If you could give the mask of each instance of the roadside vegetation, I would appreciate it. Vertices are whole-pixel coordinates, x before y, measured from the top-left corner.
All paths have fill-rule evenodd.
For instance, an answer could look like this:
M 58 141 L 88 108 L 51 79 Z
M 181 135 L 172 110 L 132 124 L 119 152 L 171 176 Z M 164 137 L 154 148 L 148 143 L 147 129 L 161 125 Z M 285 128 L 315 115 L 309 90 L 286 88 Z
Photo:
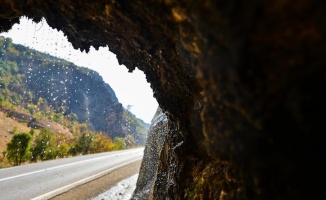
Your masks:
M 13 127 L 10 133 L 12 135 L 11 140 L 6 144 L 7 148 L 2 152 L 2 156 L 0 159 L 0 168 L 15 166 L 28 163 L 55 159 L 60 158 L 65 158 L 74 156 L 118 150 L 134 147 L 136 146 L 131 135 L 125 138 L 118 137 L 111 139 L 107 133 L 97 133 L 92 131 L 88 128 L 86 123 L 79 123 L 75 115 L 73 114 L 65 116 L 56 117 L 56 113 L 50 108 L 44 105 L 44 100 L 41 100 L 43 104 L 38 103 L 35 105 L 30 105 L 38 110 L 31 115 L 32 119 L 47 120 L 57 123 L 51 125 L 63 126 L 64 128 L 54 130 L 59 130 L 67 128 L 68 132 L 59 133 L 47 128 L 30 128 L 30 132 L 19 132 L 17 127 Z M 7 117 L 18 120 L 29 115 L 26 111 L 1 98 L 0 101 L 0 111 L 7 111 Z
M 25 163 L 35 162 L 55 159 L 60 158 L 65 158 L 73 156 L 104 152 L 123 149 L 127 147 L 123 138 L 115 138 L 115 140 L 111 140 L 107 134 L 99 134 L 89 131 L 85 131 L 78 137 L 72 138 L 52 132 L 47 129 L 41 129 L 37 135 L 33 128 L 29 133 L 15 133 L 10 141 L 7 145 L 7 149 L 3 152 L 3 156 L 1 166 L 4 167 L 16 166 Z

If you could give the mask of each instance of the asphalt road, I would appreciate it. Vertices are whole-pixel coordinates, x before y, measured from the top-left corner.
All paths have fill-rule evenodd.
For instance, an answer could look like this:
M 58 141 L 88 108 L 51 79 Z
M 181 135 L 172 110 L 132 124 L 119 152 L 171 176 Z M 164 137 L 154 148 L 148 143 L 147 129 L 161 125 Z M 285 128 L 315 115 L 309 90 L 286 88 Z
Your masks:
M 144 148 L 139 148 L 133 149 L 81 156 L 70 158 L 54 160 L 45 162 L 3 169 L 0 170 L 0 200 L 25 200 L 48 199 L 63 192 L 65 192 L 77 186 L 105 175 L 116 169 L 142 159 Z

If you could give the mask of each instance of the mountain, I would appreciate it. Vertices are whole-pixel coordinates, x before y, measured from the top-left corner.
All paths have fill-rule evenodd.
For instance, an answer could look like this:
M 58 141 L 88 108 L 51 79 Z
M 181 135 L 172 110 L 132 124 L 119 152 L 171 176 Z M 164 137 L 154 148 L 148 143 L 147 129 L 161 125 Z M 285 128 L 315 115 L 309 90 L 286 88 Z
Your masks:
M 128 138 L 136 143 L 141 145 L 145 144 L 149 125 L 124 108 L 117 98 L 113 90 L 108 84 L 104 82 L 101 76 L 96 72 L 87 68 L 77 66 L 70 62 L 47 54 L 36 51 L 21 45 L 14 44 L 10 38 L 0 37 L 0 98 L 8 100 L 14 105 L 28 110 L 32 114 L 37 113 L 41 108 L 54 110 L 57 117 L 70 116 L 76 119 L 81 123 L 86 123 L 91 130 L 98 132 L 106 132 L 111 138 L 120 137 Z

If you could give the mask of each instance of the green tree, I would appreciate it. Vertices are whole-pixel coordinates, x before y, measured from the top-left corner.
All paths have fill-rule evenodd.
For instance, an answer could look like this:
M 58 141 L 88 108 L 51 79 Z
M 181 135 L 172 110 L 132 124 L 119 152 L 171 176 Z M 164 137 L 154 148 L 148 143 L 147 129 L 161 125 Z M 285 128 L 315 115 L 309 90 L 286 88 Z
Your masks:
M 34 114 L 36 110 L 36 106 L 30 103 L 28 103 L 26 107 L 29 112 L 29 113 L 33 115 Z
M 19 165 L 23 162 L 27 160 L 30 146 L 30 144 L 32 137 L 29 133 L 15 133 L 11 140 L 7 145 L 7 149 L 3 152 L 4 156 L 8 159 L 9 163 L 15 166 Z
M 58 144 L 57 152 L 57 156 L 61 158 L 68 157 L 69 153 L 69 145 L 67 143 L 63 143 L 59 145 Z
M 83 132 L 76 145 L 77 151 L 83 154 L 84 155 L 92 152 L 91 151 L 91 150 L 94 145 L 94 141 L 93 143 L 94 137 L 95 137 L 93 132 L 89 131 L 84 131 L 86 132 Z
M 124 138 L 120 137 L 116 137 L 114 138 L 115 150 L 119 150 L 127 148 L 126 147 L 126 143 Z
M 5 39 L 1 41 L 3 41 L 3 48 L 6 49 L 13 47 L 12 46 L 12 39 L 10 38 L 3 38 Z
M 56 136 L 56 145 L 57 143 L 56 147 L 57 157 L 64 158 L 64 157 L 68 157 L 69 155 L 69 149 L 71 144 L 70 143 L 69 139 L 66 135 L 58 134 Z
M 40 134 L 35 137 L 34 144 L 31 150 L 32 156 L 31 160 L 35 162 L 36 162 L 38 158 L 42 160 L 48 160 L 56 158 L 57 154 L 56 149 L 56 145 L 55 134 L 47 129 L 41 129 Z
M 69 155 L 76 156 L 78 153 L 78 151 L 76 143 L 75 143 L 71 145 L 70 146 L 68 152 Z
M 114 144 L 111 138 L 106 134 L 95 134 L 95 139 L 93 139 L 93 143 L 94 143 L 92 150 L 93 153 L 97 153 L 110 151 L 114 150 Z

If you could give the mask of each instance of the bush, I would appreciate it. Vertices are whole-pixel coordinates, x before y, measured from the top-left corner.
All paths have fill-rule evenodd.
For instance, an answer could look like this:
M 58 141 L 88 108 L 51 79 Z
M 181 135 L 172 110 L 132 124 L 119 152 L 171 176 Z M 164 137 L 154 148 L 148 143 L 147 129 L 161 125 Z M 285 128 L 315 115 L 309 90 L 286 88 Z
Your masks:
M 30 144 L 32 137 L 30 134 L 26 133 L 15 133 L 11 140 L 7 145 L 7 149 L 3 152 L 4 156 L 8 159 L 9 163 L 15 166 L 19 165 L 23 162 L 27 160 L 29 156 L 29 152 Z
M 56 148 L 55 133 L 52 132 L 46 129 L 42 129 L 39 134 L 35 138 L 33 146 L 31 150 L 32 156 L 31 160 L 36 162 L 38 158 L 42 160 L 48 160 L 56 158 L 57 155 Z

